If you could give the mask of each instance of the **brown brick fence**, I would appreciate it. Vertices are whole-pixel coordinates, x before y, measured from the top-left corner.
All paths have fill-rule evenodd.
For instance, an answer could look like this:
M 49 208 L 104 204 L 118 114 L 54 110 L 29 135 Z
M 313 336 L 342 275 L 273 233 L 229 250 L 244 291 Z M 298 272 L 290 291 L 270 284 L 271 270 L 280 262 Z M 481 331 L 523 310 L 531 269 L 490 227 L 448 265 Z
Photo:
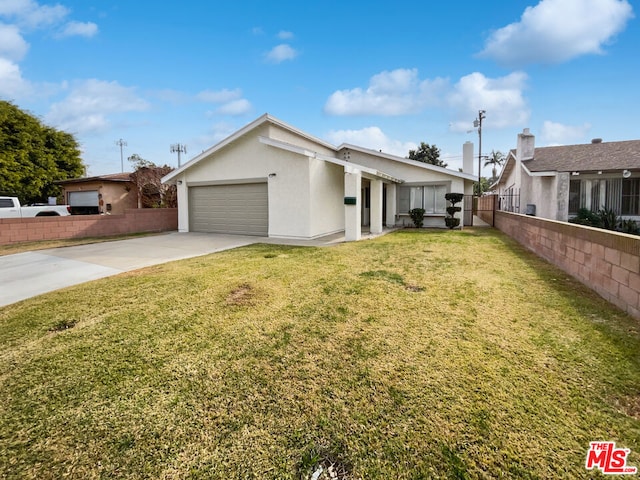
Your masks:
M 127 209 L 123 215 L 99 215 L 27 218 L 21 219 L 0 219 L 0 245 L 21 242 L 72 238 L 95 237 L 144 232 L 156 232 L 177 230 L 177 209 Z
M 516 240 L 528 249 L 562 269 L 635 318 L 640 319 L 640 237 L 626 234 L 507 212 L 495 211 L 495 227 Z

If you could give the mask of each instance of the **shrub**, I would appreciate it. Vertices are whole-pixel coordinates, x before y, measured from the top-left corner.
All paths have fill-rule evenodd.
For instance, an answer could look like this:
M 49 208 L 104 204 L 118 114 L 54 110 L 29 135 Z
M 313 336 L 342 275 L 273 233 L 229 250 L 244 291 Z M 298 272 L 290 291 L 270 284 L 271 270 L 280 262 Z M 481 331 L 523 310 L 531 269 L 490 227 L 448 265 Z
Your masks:
M 577 213 L 577 215 L 569 220 L 570 223 L 601 228 L 602 226 L 602 221 L 599 215 L 586 208 L 580 208 Z
M 411 210 L 410 209 L 409 214 L 416 228 L 421 228 L 423 225 L 424 215 L 425 213 L 425 209 L 419 208 L 415 208 Z
M 640 235 L 640 228 L 635 220 L 630 219 L 620 220 L 620 232 L 636 235 Z
M 619 220 L 616 214 L 613 210 L 604 208 L 606 209 L 599 210 L 598 215 L 599 216 L 602 228 L 609 230 L 616 230 Z
M 448 228 L 452 229 L 459 226 L 460 223 L 460 219 L 455 217 L 455 213 L 460 212 L 462 207 L 456 207 L 455 204 L 463 200 L 465 194 L 457 193 L 447 193 L 444 198 L 452 204 L 447 209 L 448 217 L 445 217 L 445 223 Z

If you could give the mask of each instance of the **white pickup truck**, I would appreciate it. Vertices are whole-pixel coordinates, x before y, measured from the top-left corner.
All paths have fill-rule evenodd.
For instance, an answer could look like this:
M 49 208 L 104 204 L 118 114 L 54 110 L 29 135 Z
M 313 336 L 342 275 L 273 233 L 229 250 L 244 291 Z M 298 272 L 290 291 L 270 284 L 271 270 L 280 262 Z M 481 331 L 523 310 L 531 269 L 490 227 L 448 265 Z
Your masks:
M 23 218 L 47 216 L 66 216 L 70 215 L 70 206 L 66 205 L 47 205 L 25 206 L 21 206 L 18 198 L 16 197 L 0 196 L 0 218 Z

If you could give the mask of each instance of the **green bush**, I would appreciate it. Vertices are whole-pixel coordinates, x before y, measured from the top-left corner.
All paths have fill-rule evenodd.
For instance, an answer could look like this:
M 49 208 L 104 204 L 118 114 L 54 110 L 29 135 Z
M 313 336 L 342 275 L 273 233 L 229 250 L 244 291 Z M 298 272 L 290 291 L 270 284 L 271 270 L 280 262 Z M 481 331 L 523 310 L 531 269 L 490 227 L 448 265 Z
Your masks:
M 425 209 L 419 208 L 415 208 L 411 210 L 410 209 L 409 214 L 416 228 L 421 228 L 423 225 L 424 215 L 425 213 Z
M 630 219 L 620 220 L 620 232 L 636 235 L 640 235 L 640 228 L 635 220 Z
M 569 219 L 570 223 L 601 228 L 602 226 L 602 220 L 598 214 L 586 208 L 580 208 L 578 211 L 576 216 Z
M 619 221 L 617 214 L 613 210 L 605 208 L 606 209 L 599 210 L 598 215 L 599 216 L 602 228 L 609 230 L 616 230 L 618 225 Z
M 445 223 L 448 228 L 452 229 L 459 226 L 460 222 L 460 219 L 455 217 L 455 213 L 460 212 L 462 207 L 456 207 L 455 204 L 460 202 L 464 199 L 464 194 L 460 193 L 445 193 L 445 199 L 452 204 L 446 209 L 448 215 L 445 219 Z

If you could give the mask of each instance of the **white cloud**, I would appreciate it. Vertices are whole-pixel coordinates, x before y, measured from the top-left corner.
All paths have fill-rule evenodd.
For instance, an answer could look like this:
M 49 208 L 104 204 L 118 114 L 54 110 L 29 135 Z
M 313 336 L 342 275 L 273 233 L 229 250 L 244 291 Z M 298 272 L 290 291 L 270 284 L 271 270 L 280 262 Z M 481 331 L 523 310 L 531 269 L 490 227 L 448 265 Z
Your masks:
M 241 89 L 237 88 L 232 90 L 224 89 L 216 91 L 210 90 L 205 90 L 197 94 L 197 98 L 202 101 L 206 102 L 215 103 L 223 103 L 232 101 L 238 99 L 242 97 L 242 93 Z
M 209 115 L 214 115 L 216 114 L 236 116 L 245 114 L 251 111 L 252 106 L 250 102 L 242 97 L 242 90 L 238 88 L 232 90 L 224 89 L 215 91 L 211 90 L 205 90 L 197 94 L 196 98 L 201 101 L 210 103 L 221 104 L 214 112 L 209 112 Z
M 410 142 L 404 142 L 389 138 L 378 126 L 374 126 L 356 130 L 332 130 L 326 136 L 329 141 L 335 145 L 339 145 L 343 143 L 348 143 L 383 152 L 403 157 L 407 156 L 409 150 L 417 148 L 417 144 Z
M 514 72 L 506 76 L 493 79 L 489 78 L 478 72 L 474 72 L 461 78 L 453 87 L 445 100 L 453 115 L 451 130 L 460 132 L 470 129 L 480 109 L 487 111 L 485 125 L 495 128 L 503 128 L 515 125 L 524 125 L 529 121 L 530 111 L 523 94 L 527 79 L 527 75 L 522 72 Z
M 334 115 L 374 115 L 395 116 L 419 113 L 428 108 L 442 108 L 451 119 L 451 130 L 456 131 L 464 131 L 472 128 L 473 120 L 480 109 L 487 110 L 487 124 L 496 128 L 500 128 L 524 124 L 529 120 L 530 111 L 523 94 L 527 79 L 526 73 L 515 72 L 503 77 L 489 78 L 477 72 L 465 76 L 452 86 L 448 80 L 440 78 L 420 80 L 417 69 L 398 69 L 391 71 L 384 71 L 371 77 L 367 90 L 359 88 L 334 92 L 327 101 L 324 108 L 326 113 Z
M 484 49 L 478 56 L 493 59 L 501 64 L 516 67 L 534 63 L 551 64 L 560 63 L 585 54 L 603 54 L 603 46 L 624 29 L 627 23 L 633 16 L 633 9 L 627 0 L 543 0 L 534 7 L 527 7 L 518 22 L 510 24 L 494 32 L 487 40 Z
M 447 85 L 447 80 L 441 78 L 419 81 L 417 69 L 398 69 L 391 71 L 384 71 L 371 77 L 368 88 L 356 88 L 349 90 L 342 90 L 334 92 L 327 101 L 324 108 L 327 113 L 334 115 L 383 115 L 387 116 L 402 115 L 420 112 L 426 107 L 437 104 L 440 95 Z
M 81 36 L 89 38 L 95 36 L 98 32 L 98 27 L 95 23 L 91 22 L 80 22 L 72 21 L 67 23 L 59 35 L 60 37 Z
M 250 112 L 252 108 L 251 104 L 248 100 L 244 99 L 239 99 L 227 103 L 223 105 L 216 110 L 216 113 L 226 115 L 237 116 L 245 114 Z
M 292 60 L 298 56 L 298 52 L 288 44 L 280 44 L 275 47 L 266 54 L 265 58 L 269 63 L 273 63 L 278 64 L 284 61 L 288 60 Z
M 142 111 L 149 109 L 149 104 L 143 99 L 137 96 L 134 88 L 122 86 L 116 82 L 109 82 L 92 79 L 75 83 L 67 98 L 60 102 L 54 103 L 46 117 L 47 123 L 74 133 L 80 133 L 104 130 L 110 126 L 109 116 L 125 112 Z
M 550 144 L 558 145 L 575 143 L 576 142 L 585 139 L 592 126 L 588 123 L 576 126 L 566 125 L 560 123 L 549 121 L 545 121 L 542 128 L 541 135 L 542 140 Z
M 49 5 L 39 5 L 38 2 L 31 0 L 3 0 L 0 3 L 0 16 L 8 17 L 14 19 L 20 26 L 34 29 L 49 25 L 55 24 L 63 20 L 69 14 L 69 10 L 65 7 L 59 4 L 51 6 Z
M 278 38 L 282 40 L 286 40 L 291 39 L 295 36 L 294 35 L 292 32 L 288 31 L 280 31 L 277 35 Z
M 17 27 L 13 25 L 8 25 L 0 24 L 0 57 L 10 60 L 17 61 L 22 60 L 26 54 L 29 48 L 29 44 L 25 41 Z
M 13 99 L 25 97 L 31 94 L 32 90 L 31 84 L 26 80 L 22 76 L 20 68 L 17 64 L 7 59 L 0 58 L 0 97 L 13 100 Z

